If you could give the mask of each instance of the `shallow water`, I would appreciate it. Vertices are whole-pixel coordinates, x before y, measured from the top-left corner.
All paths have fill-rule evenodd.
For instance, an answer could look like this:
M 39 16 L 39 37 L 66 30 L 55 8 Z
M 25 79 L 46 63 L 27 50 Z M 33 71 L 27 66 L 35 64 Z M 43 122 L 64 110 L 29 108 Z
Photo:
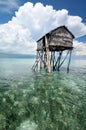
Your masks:
M 71 66 L 70 73 L 68 74 L 67 75 L 66 70 L 65 65 L 60 72 L 52 72 L 49 76 L 45 71 L 33 72 L 31 68 L 35 60 L 31 59 L 0 59 L 0 130 L 86 130 L 86 61 L 80 60 L 82 61 L 72 61 Z

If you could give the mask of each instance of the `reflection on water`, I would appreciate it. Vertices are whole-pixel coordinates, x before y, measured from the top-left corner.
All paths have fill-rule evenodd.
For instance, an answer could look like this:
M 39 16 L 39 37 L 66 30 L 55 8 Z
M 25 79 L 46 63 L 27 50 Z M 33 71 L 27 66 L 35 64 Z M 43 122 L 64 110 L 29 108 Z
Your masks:
M 32 63 L 33 65 L 33 60 L 23 59 L 8 59 L 6 60 L 0 60 L 1 64 L 0 65 L 0 130 L 86 130 L 86 74 L 86 69 L 84 65 L 83 65 L 79 67 L 75 66 L 71 67 L 70 73 L 68 75 L 66 72 L 64 67 L 63 71 L 57 72 L 53 72 L 49 75 L 44 72 L 45 71 L 37 72 L 33 72 L 31 69 Z

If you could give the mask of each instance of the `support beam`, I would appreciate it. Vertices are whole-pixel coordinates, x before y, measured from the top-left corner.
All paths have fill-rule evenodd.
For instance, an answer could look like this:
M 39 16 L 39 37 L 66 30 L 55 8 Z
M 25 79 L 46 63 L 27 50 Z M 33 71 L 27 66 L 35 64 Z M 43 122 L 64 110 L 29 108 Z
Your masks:
M 42 68 L 42 60 L 43 62 L 42 57 L 43 59 L 42 55 L 42 52 L 41 50 L 39 54 L 40 60 L 40 71 Z
M 69 58 L 67 70 L 67 73 L 69 73 L 69 69 L 71 58 L 72 50 L 70 50 Z
M 69 49 L 66 55 L 60 64 L 59 66 L 60 68 L 66 59 L 69 53 Z
M 46 68 L 46 58 L 47 60 L 46 55 L 46 51 L 44 51 L 44 68 Z
M 53 72 L 55 69 L 55 51 L 51 51 L 51 53 L 50 64 L 53 68 Z
M 62 51 L 59 51 L 58 63 L 57 71 L 58 70 L 59 72 L 60 66 L 61 59 L 62 53 Z
M 50 61 L 50 57 L 49 46 L 47 36 L 45 36 L 45 42 L 46 52 L 47 64 L 47 72 L 50 73 L 51 71 Z

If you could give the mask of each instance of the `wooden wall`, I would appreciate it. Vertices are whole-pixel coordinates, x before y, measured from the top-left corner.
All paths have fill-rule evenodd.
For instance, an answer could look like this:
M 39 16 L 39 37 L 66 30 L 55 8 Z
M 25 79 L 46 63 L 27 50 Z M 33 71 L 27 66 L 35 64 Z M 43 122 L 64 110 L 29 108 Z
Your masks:
M 56 29 L 47 34 L 46 34 L 48 41 L 48 43 L 50 47 L 54 46 L 58 47 L 62 46 L 63 47 L 70 47 L 70 49 L 73 45 L 73 37 L 70 32 L 63 27 L 63 28 Z M 45 46 L 45 37 L 41 38 L 37 43 L 37 50 L 42 50 Z

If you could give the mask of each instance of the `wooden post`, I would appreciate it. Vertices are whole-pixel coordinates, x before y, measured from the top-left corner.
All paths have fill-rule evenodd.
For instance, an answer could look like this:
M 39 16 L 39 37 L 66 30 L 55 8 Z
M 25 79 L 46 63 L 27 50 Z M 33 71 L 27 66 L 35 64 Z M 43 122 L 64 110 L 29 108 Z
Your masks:
M 45 36 L 45 43 L 46 51 L 47 63 L 47 72 L 50 73 L 51 72 L 50 59 L 49 46 L 47 38 L 47 36 Z
M 62 53 L 62 51 L 59 51 L 58 63 L 57 71 L 58 69 L 58 72 L 60 68 L 60 64 Z
M 55 71 L 55 50 L 53 53 L 53 60 L 52 58 L 53 62 L 53 71 Z
M 67 73 L 69 73 L 69 69 L 71 58 L 72 50 L 70 50 L 69 58 L 67 70 Z
M 44 68 L 46 68 L 46 52 L 44 52 Z
M 51 53 L 50 62 L 50 66 L 52 63 L 52 50 Z
M 41 50 L 39 54 L 40 56 L 40 71 L 42 68 L 42 52 Z
M 60 64 L 59 66 L 60 68 L 66 59 L 69 53 L 69 49 L 66 55 Z
M 36 68 L 38 69 L 38 64 L 40 60 L 39 53 L 39 51 L 37 51 L 37 57 L 35 62 L 32 68 L 35 72 Z

